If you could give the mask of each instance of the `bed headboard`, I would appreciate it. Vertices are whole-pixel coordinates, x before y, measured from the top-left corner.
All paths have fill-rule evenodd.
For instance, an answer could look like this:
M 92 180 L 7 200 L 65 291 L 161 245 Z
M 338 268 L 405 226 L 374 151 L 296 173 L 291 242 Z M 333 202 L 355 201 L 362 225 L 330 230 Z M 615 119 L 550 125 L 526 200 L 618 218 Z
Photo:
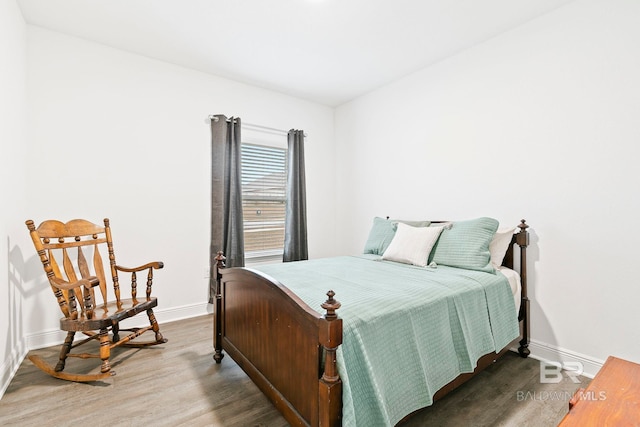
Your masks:
M 530 331 L 529 318 L 529 302 L 527 284 L 527 264 L 526 253 L 529 242 L 529 233 L 526 229 L 530 227 L 526 223 L 525 219 L 522 219 L 520 224 L 518 225 L 519 231 L 513 235 L 512 240 L 504 259 L 503 265 L 513 269 L 514 265 L 514 249 L 516 246 L 520 248 L 519 269 L 519 273 L 521 280 L 521 304 L 518 319 L 521 323 L 521 335 L 520 346 L 517 350 L 522 357 L 526 357 L 531 353 L 528 348 Z

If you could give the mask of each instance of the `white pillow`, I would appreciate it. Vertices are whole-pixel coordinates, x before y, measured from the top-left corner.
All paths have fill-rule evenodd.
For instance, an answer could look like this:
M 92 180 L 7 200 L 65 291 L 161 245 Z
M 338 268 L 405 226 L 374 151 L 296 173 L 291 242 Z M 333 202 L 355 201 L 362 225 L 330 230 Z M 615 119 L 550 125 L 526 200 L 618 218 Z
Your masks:
M 496 268 L 501 266 L 504 258 L 512 239 L 515 229 L 515 227 L 509 228 L 498 229 L 494 235 L 489 247 L 490 254 L 491 260 L 491 264 Z
M 398 227 L 396 233 L 388 247 L 383 253 L 382 258 L 388 260 L 415 265 L 423 267 L 427 265 L 429 255 L 441 232 L 444 227 L 413 227 L 403 223 L 398 223 Z

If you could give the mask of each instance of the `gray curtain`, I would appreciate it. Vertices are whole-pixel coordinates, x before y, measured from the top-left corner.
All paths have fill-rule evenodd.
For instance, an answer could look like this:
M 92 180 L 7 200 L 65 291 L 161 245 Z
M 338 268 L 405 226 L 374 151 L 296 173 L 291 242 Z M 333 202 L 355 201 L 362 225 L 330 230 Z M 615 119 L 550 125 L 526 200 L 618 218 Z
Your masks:
M 219 250 L 223 251 L 226 258 L 226 266 L 231 267 L 244 266 L 244 246 L 241 180 L 241 118 L 228 118 L 223 115 L 215 115 L 211 121 L 212 149 L 212 173 L 210 267 L 210 282 L 209 303 L 213 302 L 215 291 L 215 279 L 213 275 L 213 260 Z
M 285 236 L 283 262 L 304 260 L 308 259 L 306 205 L 305 175 L 304 152 L 304 132 L 301 130 L 292 130 L 288 131 L 288 163 L 286 208 L 285 227 Z

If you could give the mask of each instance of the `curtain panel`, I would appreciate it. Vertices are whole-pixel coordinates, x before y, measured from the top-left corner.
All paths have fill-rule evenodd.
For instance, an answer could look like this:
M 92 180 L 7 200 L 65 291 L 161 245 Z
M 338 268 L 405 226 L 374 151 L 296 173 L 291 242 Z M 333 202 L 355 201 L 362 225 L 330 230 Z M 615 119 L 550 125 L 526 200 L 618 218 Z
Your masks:
M 226 258 L 226 265 L 230 267 L 239 267 L 244 266 L 244 244 L 241 177 L 241 118 L 228 118 L 223 115 L 215 115 L 211 121 L 212 151 L 211 221 L 210 264 L 209 300 L 212 304 L 215 293 L 215 277 L 213 277 L 213 260 L 218 251 L 222 250 Z
M 286 262 L 304 260 L 308 260 L 307 227 L 306 202 L 305 166 L 304 157 L 304 131 L 291 129 L 288 133 L 288 162 L 286 207 L 285 226 L 285 235 L 283 261 Z

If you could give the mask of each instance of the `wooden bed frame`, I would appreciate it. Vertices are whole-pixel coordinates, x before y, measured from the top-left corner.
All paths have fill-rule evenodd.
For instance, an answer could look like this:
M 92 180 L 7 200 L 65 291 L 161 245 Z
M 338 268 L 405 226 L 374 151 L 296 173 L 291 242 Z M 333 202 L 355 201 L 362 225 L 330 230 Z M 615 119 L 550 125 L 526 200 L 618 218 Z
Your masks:
M 214 315 L 214 360 L 221 364 L 224 349 L 273 403 L 292 426 L 341 426 L 342 384 L 338 372 L 335 354 L 342 341 L 342 321 L 335 312 L 340 306 L 332 291 L 327 292 L 327 300 L 322 306 L 326 313 L 320 314 L 283 285 L 257 271 L 245 268 L 224 268 L 224 255 L 220 251 L 215 259 L 214 272 L 216 279 L 216 289 Z M 529 300 L 527 296 L 526 249 L 529 243 L 528 225 L 522 219 L 519 232 L 515 233 L 502 265 L 514 268 L 514 248 L 520 248 L 521 302 L 519 316 L 521 334 L 518 351 L 523 358 L 529 356 Z M 442 397 L 480 372 L 509 350 L 515 341 L 498 353 L 490 353 L 480 358 L 474 372 L 461 375 L 436 392 L 434 401 Z

